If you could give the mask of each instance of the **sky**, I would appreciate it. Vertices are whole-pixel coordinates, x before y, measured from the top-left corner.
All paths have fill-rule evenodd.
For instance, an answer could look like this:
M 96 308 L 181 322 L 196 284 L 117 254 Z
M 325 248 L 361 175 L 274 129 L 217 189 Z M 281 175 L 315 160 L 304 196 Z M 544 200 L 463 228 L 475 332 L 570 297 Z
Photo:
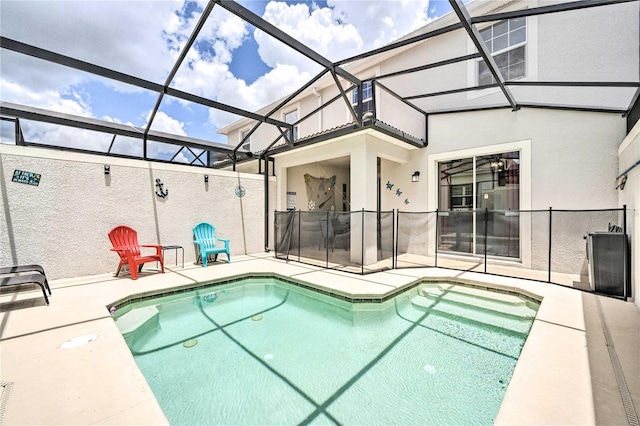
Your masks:
M 163 85 L 207 4 L 204 0 L 129 1 L 51 0 L 1 0 L 0 5 L 0 35 Z M 254 111 L 300 88 L 322 69 L 316 64 L 216 5 L 170 85 L 174 88 L 247 110 Z M 451 11 L 448 0 L 352 0 L 284 1 L 239 0 L 240 4 L 330 60 L 336 61 L 385 45 Z M 0 54 L 0 100 L 70 114 L 140 127 L 144 127 L 158 97 L 156 93 L 1 49 Z M 219 128 L 241 117 L 165 96 L 151 129 L 224 143 L 227 138 L 217 133 Z M 83 139 L 83 131 L 26 121 L 22 127 L 27 140 L 71 146 Z M 116 150 L 135 155 L 135 141 L 119 138 Z M 112 139 L 93 135 L 90 149 L 107 149 Z M 2 142 L 12 129 L 5 123 L 2 127 Z M 159 145 L 156 150 L 174 150 Z

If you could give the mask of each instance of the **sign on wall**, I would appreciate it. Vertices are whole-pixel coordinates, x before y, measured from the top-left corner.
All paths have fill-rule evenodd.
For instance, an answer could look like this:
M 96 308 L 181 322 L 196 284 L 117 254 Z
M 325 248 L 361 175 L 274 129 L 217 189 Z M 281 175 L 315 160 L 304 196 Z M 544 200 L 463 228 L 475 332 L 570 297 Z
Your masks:
M 295 210 L 296 208 L 297 197 L 297 193 L 295 192 L 287 191 L 287 210 Z
M 12 182 L 22 183 L 31 185 L 38 186 L 40 181 L 41 175 L 37 173 L 30 172 L 18 170 L 14 170 L 13 179 L 12 177 Z

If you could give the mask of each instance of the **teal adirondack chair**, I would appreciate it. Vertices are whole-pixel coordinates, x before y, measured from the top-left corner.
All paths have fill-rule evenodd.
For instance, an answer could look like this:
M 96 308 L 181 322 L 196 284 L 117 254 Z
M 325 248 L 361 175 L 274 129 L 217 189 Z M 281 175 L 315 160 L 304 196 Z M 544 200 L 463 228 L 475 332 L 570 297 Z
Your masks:
M 216 238 L 215 233 L 215 227 L 208 223 L 203 222 L 196 225 L 193 229 L 194 236 L 195 238 L 194 243 L 198 245 L 199 249 L 199 255 L 202 260 L 203 267 L 207 267 L 207 259 L 209 255 L 214 254 L 214 261 L 216 261 L 219 253 L 226 253 L 228 263 L 230 263 L 229 239 L 224 239 Z M 224 247 L 216 245 L 218 241 L 224 244 Z

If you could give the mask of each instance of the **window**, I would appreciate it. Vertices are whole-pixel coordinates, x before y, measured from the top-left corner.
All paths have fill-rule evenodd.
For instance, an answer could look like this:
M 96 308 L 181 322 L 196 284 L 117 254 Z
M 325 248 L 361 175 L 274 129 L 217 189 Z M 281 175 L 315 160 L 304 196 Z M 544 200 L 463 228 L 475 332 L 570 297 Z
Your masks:
M 250 137 L 243 143 L 242 148 L 248 151 L 251 151 L 251 139 Z M 240 137 L 240 142 L 242 142 L 249 133 L 251 130 L 250 128 L 242 131 L 241 130 Z
M 289 124 L 293 124 L 297 122 L 298 120 L 298 109 L 291 111 L 284 114 L 284 121 Z M 293 140 L 295 141 L 298 137 L 298 126 L 294 126 L 293 129 Z
M 368 112 L 373 112 L 374 105 L 373 102 L 373 98 L 372 81 L 364 81 L 363 84 L 363 97 L 362 102 L 363 112 L 362 110 L 363 115 Z M 352 104 L 355 108 L 358 103 L 358 88 L 356 87 L 352 93 Z
M 452 185 L 450 189 L 451 189 L 451 209 L 454 210 L 467 209 L 471 209 L 473 205 L 472 198 L 473 195 L 472 190 L 472 184 L 461 184 L 459 185 Z
M 480 33 L 495 61 L 501 74 L 505 80 L 512 80 L 526 76 L 525 48 L 526 42 L 526 18 L 522 17 L 502 21 L 481 30 Z M 478 62 L 478 85 L 492 84 L 496 82 L 487 65 L 483 59 Z

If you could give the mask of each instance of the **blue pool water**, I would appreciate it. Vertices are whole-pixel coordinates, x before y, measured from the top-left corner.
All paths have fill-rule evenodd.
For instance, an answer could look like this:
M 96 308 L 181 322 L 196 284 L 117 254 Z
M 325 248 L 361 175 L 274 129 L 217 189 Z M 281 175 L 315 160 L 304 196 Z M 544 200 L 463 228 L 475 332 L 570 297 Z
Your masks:
M 423 284 L 384 303 L 349 303 L 270 278 L 252 278 L 229 284 L 133 304 L 118 310 L 114 316 L 140 368 L 172 425 L 271 425 L 326 424 L 360 425 L 493 424 L 518 357 L 538 308 L 538 304 L 509 294 L 501 294 L 443 283 Z

